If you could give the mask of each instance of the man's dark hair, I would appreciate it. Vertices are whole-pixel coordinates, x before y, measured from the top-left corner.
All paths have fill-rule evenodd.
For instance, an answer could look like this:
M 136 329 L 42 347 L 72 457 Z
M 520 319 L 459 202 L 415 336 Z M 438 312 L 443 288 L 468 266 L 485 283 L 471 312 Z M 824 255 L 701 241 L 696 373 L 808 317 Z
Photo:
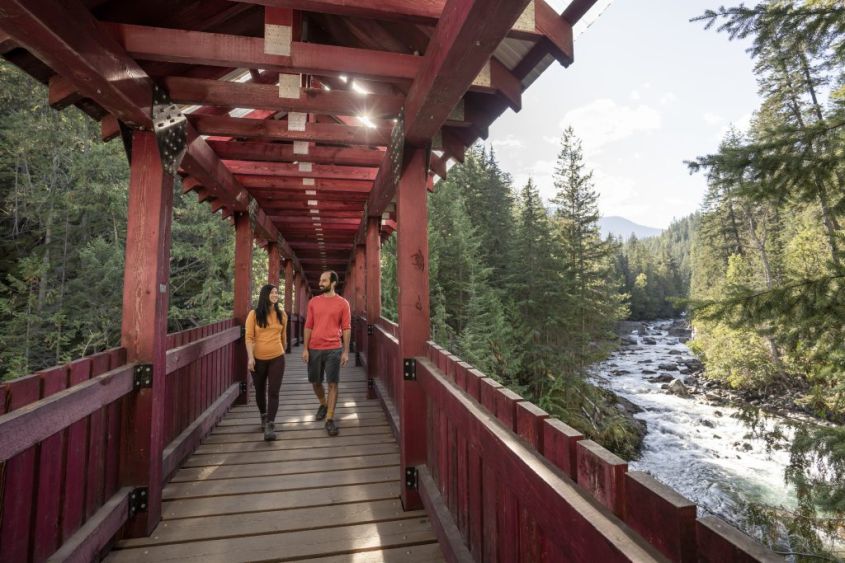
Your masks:
M 329 270 L 325 271 L 330 275 L 330 282 L 333 283 L 337 283 L 339 280 L 338 274 L 333 270 Z

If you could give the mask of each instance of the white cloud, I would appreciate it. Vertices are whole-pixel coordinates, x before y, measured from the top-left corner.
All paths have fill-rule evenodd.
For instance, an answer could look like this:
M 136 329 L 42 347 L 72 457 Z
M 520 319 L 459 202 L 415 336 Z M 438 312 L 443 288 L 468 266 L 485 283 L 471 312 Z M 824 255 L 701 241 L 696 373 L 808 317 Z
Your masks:
M 567 112 L 560 124 L 561 128 L 572 125 L 576 133 L 583 141 L 585 152 L 589 154 L 599 153 L 604 146 L 631 136 L 638 132 L 658 130 L 662 123 L 660 112 L 642 103 L 636 107 L 621 105 L 610 99 L 604 98 L 596 100 L 585 106 Z
M 524 145 L 523 141 L 517 138 L 513 135 L 509 135 L 503 139 L 498 139 L 492 140 L 490 144 L 495 148 L 504 147 L 523 147 Z
M 715 113 L 707 111 L 703 114 L 703 118 L 705 122 L 711 125 L 721 124 L 724 120 L 723 117 Z
M 542 136 L 542 139 L 549 144 L 558 145 L 560 144 L 560 137 L 558 136 Z
M 630 94 L 630 98 L 633 100 L 637 101 L 641 99 L 641 96 L 638 90 L 633 90 Z
M 659 101 L 660 105 L 668 105 L 677 102 L 678 100 L 677 96 L 671 91 L 665 93 L 660 97 Z

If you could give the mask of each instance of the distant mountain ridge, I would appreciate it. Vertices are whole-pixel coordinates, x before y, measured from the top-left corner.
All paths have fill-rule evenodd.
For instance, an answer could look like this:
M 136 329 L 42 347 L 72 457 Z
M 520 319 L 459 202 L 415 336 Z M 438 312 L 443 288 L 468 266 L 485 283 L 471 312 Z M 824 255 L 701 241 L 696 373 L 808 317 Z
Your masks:
M 616 237 L 621 237 L 623 241 L 629 239 L 632 233 L 639 239 L 660 235 L 663 229 L 656 228 L 640 225 L 622 217 L 618 216 L 599 217 L 599 225 L 602 238 L 606 238 L 608 234 L 612 234 Z

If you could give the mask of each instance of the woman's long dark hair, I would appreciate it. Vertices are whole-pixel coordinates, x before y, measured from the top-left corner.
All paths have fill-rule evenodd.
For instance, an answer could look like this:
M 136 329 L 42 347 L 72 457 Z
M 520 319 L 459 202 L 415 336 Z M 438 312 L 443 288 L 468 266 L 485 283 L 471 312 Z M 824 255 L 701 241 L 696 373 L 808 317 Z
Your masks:
M 267 284 L 261 288 L 256 309 L 256 323 L 262 328 L 266 328 L 269 314 L 271 308 L 275 310 L 279 323 L 282 324 L 283 320 L 281 309 L 279 307 L 277 301 L 275 304 L 270 302 L 269 297 L 272 290 L 277 287 L 271 284 Z

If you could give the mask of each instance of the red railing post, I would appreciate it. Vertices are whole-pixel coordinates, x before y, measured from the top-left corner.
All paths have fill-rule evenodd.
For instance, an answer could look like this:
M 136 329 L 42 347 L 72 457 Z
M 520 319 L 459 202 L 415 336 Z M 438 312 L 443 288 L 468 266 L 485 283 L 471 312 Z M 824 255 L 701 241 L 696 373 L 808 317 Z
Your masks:
M 418 356 L 424 356 L 429 335 L 429 258 L 427 232 L 427 150 L 406 146 L 405 164 L 397 191 L 397 215 L 398 221 L 397 262 L 399 295 L 398 304 L 399 328 L 399 360 L 404 362 Z M 400 382 L 398 408 L 400 412 L 400 462 L 402 474 L 401 500 L 406 510 L 422 508 L 420 496 L 413 482 L 405 478 L 408 470 L 425 463 L 427 447 L 426 442 L 426 401 L 422 387 L 416 380 L 403 378 Z
M 253 236 L 252 228 L 249 216 L 245 213 L 236 213 L 235 218 L 235 226 L 236 230 L 235 245 L 234 292 L 234 317 L 239 326 L 243 327 L 250 308 L 251 292 L 251 279 Z M 248 388 L 247 359 L 243 336 L 235 345 L 233 368 L 234 382 L 241 382 L 242 391 L 235 403 L 242 405 L 248 402 Z
M 166 373 L 168 291 L 173 189 L 171 176 L 163 169 L 154 133 L 135 130 L 132 137 L 132 150 L 125 257 L 121 346 L 127 350 L 127 362 L 151 365 L 152 383 L 150 387 L 138 389 L 124 400 L 120 469 L 120 482 L 124 485 L 148 488 L 146 510 L 137 512 L 127 525 L 127 533 L 134 537 L 148 535 L 161 518 L 161 484 Z

